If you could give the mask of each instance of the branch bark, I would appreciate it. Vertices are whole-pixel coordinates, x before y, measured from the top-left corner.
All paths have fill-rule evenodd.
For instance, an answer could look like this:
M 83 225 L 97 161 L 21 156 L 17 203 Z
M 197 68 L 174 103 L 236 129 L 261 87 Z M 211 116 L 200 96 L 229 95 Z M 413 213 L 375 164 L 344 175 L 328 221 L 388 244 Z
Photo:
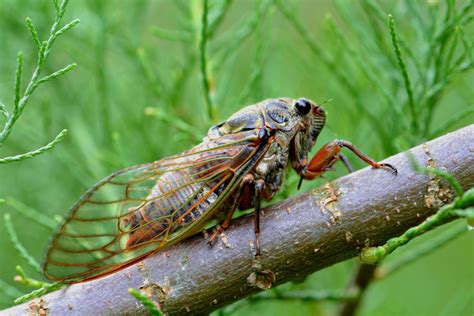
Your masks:
M 400 153 L 384 161 L 397 167 L 399 174 L 395 176 L 384 170 L 366 168 L 300 195 L 265 208 L 261 220 L 261 237 L 262 256 L 260 262 L 266 276 L 275 275 L 274 286 L 295 279 L 300 279 L 309 274 L 357 255 L 363 247 L 379 245 L 419 223 L 436 211 L 443 199 L 430 186 L 430 177 L 416 173 L 412 169 L 406 153 Z M 106 277 L 86 283 L 75 284 L 27 303 L 5 310 L 5 314 L 23 314 L 40 305 L 50 315 L 77 314 L 132 314 L 144 312 L 143 306 L 128 293 L 129 288 L 140 289 L 159 303 L 163 312 L 169 314 L 206 314 L 218 308 L 243 298 L 261 290 L 248 283 L 248 277 L 254 272 L 253 243 L 254 238 L 252 219 L 247 216 L 234 221 L 226 233 L 229 248 L 221 240 L 212 249 L 207 246 L 203 237 L 199 235 L 162 251 L 133 266 Z M 474 124 L 421 145 L 410 150 L 418 164 L 435 166 L 452 173 L 466 190 L 474 186 Z

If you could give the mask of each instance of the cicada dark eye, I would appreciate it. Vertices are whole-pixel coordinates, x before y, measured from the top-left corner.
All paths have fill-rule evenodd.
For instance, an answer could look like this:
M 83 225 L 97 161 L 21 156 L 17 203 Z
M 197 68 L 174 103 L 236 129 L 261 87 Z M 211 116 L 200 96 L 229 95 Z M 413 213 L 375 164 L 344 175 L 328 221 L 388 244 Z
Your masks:
M 295 103 L 295 106 L 297 110 L 300 114 L 304 115 L 308 114 L 311 110 L 312 107 L 310 102 L 307 100 L 303 98 L 300 98 L 302 99 L 298 99 Z

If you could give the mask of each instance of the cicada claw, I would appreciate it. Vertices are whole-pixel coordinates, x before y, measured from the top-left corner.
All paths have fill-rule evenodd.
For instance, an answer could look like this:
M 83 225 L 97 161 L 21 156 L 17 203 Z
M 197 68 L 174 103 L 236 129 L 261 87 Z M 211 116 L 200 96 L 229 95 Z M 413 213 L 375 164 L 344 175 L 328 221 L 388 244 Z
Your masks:
M 388 169 L 390 169 L 390 170 L 394 176 L 397 176 L 398 175 L 398 171 L 393 165 L 386 163 L 380 163 L 380 167 Z

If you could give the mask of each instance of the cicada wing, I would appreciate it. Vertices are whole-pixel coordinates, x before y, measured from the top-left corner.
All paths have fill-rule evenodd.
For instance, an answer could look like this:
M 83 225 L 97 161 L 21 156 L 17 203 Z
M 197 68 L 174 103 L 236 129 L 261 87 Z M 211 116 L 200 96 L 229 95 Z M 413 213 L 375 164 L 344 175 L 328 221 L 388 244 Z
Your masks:
M 101 180 L 84 194 L 71 209 L 52 237 L 47 249 L 43 265 L 45 275 L 52 280 L 64 282 L 76 282 L 94 278 L 111 273 L 171 244 L 179 241 L 201 230 L 226 198 L 236 189 L 243 176 L 254 167 L 263 156 L 268 148 L 268 142 L 259 142 L 255 133 L 216 140 L 208 144 L 201 144 L 188 152 L 148 164 L 139 165 L 121 170 Z

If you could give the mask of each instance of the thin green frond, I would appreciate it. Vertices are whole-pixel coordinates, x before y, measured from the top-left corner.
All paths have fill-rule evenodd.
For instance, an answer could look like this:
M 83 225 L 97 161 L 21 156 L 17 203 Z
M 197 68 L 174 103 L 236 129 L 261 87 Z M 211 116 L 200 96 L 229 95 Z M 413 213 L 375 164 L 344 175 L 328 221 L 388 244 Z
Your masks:
M 418 114 L 415 103 L 411 84 L 407 69 L 401 53 L 398 37 L 395 28 L 393 15 L 388 16 L 390 34 L 391 36 L 392 42 L 398 62 L 400 69 L 404 82 L 406 91 L 408 98 L 408 102 L 409 108 L 411 115 L 411 123 L 414 133 L 417 133 L 419 129 L 418 122 Z
M 55 138 L 54 140 L 44 146 L 32 151 L 26 153 L 8 157 L 2 158 L 0 158 L 0 164 L 23 161 L 24 160 L 40 155 L 50 150 L 60 143 L 64 137 L 67 133 L 67 129 L 63 129 Z
M 42 273 L 41 270 L 39 263 L 32 257 L 20 242 L 17 235 L 15 230 L 12 225 L 11 218 L 9 213 L 5 213 L 4 216 L 4 226 L 9 236 L 11 242 L 22 258 L 25 259 L 29 266 L 39 273 Z
M 20 304 L 28 301 L 32 299 L 40 297 L 50 292 L 56 291 L 56 290 L 60 289 L 65 286 L 64 284 L 60 283 L 50 283 L 52 284 L 47 284 L 45 285 L 41 288 L 33 291 L 16 299 L 15 299 L 14 303 L 16 304 Z
M 31 19 L 28 17 L 27 16 L 26 21 L 28 29 L 37 48 L 39 50 L 41 46 L 41 42 L 39 38 L 38 34 Z
M 160 316 L 164 314 L 158 309 L 158 308 L 156 304 L 146 296 L 133 288 L 131 288 L 127 291 L 140 302 L 141 302 L 146 309 L 150 314 L 151 315 L 156 316 Z
M 61 76 L 74 69 L 77 65 L 74 63 L 73 63 L 51 74 L 44 77 L 43 77 L 37 81 L 37 85 L 54 79 Z

